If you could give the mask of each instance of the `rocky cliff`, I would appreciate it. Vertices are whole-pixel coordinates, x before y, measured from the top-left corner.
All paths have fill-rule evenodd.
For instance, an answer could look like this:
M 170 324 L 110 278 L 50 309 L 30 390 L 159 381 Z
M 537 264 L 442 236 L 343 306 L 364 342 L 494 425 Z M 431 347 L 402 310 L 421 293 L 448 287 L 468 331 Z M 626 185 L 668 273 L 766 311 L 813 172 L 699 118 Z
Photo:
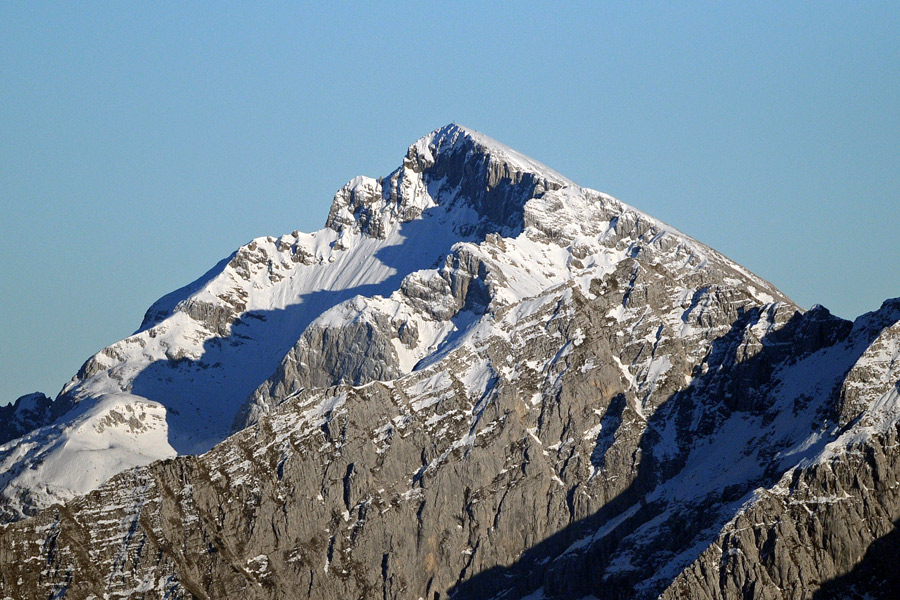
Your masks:
M 613 198 L 586 188 L 472 130 L 451 124 L 414 143 L 399 169 L 381 180 L 355 178 L 336 195 L 325 231 L 254 241 L 197 282 L 155 304 L 138 333 L 90 360 L 63 394 L 76 408 L 53 423 L 3 447 L 8 523 L 0 528 L 0 597 L 19 598 L 645 598 L 799 598 L 884 591 L 884 576 L 871 554 L 890 544 L 897 518 L 900 302 L 890 302 L 850 324 L 817 307 L 805 312 L 767 283 L 700 243 Z M 167 431 L 172 453 L 67 493 L 41 490 L 47 479 L 19 474 L 68 454 L 52 445 L 80 427 L 105 440 L 103 431 Z M 208 384 L 192 406 L 216 405 L 237 433 L 208 435 L 200 456 L 174 448 L 192 437 L 172 433 L 184 390 L 198 390 Z M 161 368 L 154 352 L 166 352 L 167 379 L 142 389 L 145 371 Z M 240 364 L 242 385 L 218 405 L 223 383 L 238 381 L 229 368 Z M 120 405 L 92 413 L 110 384 Z

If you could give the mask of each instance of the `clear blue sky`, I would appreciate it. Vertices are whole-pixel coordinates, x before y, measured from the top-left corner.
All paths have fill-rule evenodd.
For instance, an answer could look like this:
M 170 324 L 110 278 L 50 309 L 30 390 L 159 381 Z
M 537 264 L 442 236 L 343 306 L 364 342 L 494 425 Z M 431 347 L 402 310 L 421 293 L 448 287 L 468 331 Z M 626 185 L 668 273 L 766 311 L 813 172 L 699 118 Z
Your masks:
M 714 247 L 771 281 L 804 307 L 818 302 L 847 318 L 878 307 L 884 298 L 900 296 L 900 2 L 720 3 L 545 3 L 239 3 L 52 3 L 0 2 L 0 282 L 0 404 L 37 389 L 54 396 L 89 355 L 136 330 L 144 311 L 159 296 L 189 282 L 252 237 L 321 228 L 335 190 L 356 174 L 385 175 L 399 164 L 408 143 L 452 120 L 482 131 L 591 187 L 613 194 Z

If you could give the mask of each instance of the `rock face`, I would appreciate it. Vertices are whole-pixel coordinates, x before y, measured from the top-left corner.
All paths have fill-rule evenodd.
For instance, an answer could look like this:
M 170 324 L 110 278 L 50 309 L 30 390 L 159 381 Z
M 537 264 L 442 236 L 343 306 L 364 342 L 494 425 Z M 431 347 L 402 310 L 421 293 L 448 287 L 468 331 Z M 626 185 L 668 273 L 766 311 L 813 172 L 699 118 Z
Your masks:
M 16 439 L 38 428 L 53 422 L 56 418 L 70 409 L 71 405 L 63 401 L 57 403 L 42 393 L 36 392 L 19 397 L 11 404 L 0 407 L 0 444 Z
M 411 145 L 402 167 L 384 179 L 355 178 L 336 195 L 325 231 L 254 241 L 193 285 L 157 302 L 138 333 L 89 361 L 63 395 L 74 403 L 73 415 L 0 448 L 11 468 L 4 477 L 8 523 L 0 528 L 0 597 L 19 598 L 537 598 L 821 598 L 890 591 L 877 556 L 895 543 L 894 524 L 900 516 L 900 387 L 900 300 L 849 323 L 818 307 L 805 312 L 771 286 L 711 249 L 609 196 L 585 188 L 476 132 L 451 124 Z M 135 438 L 184 426 L 170 415 L 179 405 L 136 393 L 143 373 L 157 363 L 128 353 L 132 345 L 164 354 L 174 396 L 218 380 L 196 403 L 214 402 L 233 365 L 268 369 L 240 379 L 243 399 L 220 411 L 238 431 L 199 455 L 172 456 L 80 487 L 84 495 L 42 491 L 40 478 L 23 479 L 27 467 L 66 457 L 45 445 L 80 427 L 101 438 L 130 427 Z M 116 381 L 99 433 L 96 392 Z

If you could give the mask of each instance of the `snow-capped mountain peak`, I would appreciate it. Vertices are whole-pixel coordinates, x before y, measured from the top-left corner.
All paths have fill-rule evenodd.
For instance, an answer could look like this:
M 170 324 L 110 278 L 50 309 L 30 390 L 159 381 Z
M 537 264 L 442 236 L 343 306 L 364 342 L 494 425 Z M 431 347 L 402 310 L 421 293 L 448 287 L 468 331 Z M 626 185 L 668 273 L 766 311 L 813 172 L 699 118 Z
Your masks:
M 310 598 L 620 598 L 804 598 L 829 578 L 844 592 L 860 580 L 884 578 L 883 562 L 872 573 L 852 574 L 900 519 L 900 301 L 891 301 L 850 324 L 818 306 L 805 312 L 769 284 L 700 242 L 605 194 L 585 188 L 475 131 L 451 124 L 413 143 L 399 168 L 384 178 L 356 177 L 336 193 L 325 229 L 252 240 L 195 282 L 155 303 L 138 332 L 92 356 L 53 405 L 64 415 L 0 447 L 0 507 L 4 521 L 37 516 L 1 527 L 0 596 L 21 598 L 78 597 L 293 597 L 300 590 Z M 32 395 L 17 402 L 17 426 L 54 417 L 48 399 Z
M 356 177 L 338 191 L 323 230 L 254 239 L 193 283 L 161 299 L 150 308 L 140 330 L 89 359 L 59 397 L 79 407 L 78 423 L 104 421 L 109 397 L 166 416 L 152 429 L 135 429 L 101 452 L 113 453 L 93 479 L 71 478 L 65 469 L 46 469 L 48 455 L 63 463 L 88 430 L 64 416 L 54 424 L 29 434 L 36 451 L 23 456 L 12 443 L 0 448 L 0 461 L 9 474 L 4 493 L 16 512 L 83 493 L 121 469 L 180 454 L 205 452 L 237 428 L 248 425 L 302 387 L 392 379 L 433 361 L 466 340 L 465 329 L 492 321 L 494 314 L 560 286 L 575 284 L 587 295 L 592 281 L 622 270 L 634 271 L 642 264 L 662 266 L 688 299 L 703 281 L 748 293 L 753 302 L 790 302 L 772 286 L 741 269 L 711 249 L 609 196 L 581 187 L 555 171 L 473 130 L 452 124 L 433 131 L 410 146 L 401 166 L 384 178 Z M 617 314 L 640 310 L 637 289 Z M 35 489 L 52 490 L 35 497 Z

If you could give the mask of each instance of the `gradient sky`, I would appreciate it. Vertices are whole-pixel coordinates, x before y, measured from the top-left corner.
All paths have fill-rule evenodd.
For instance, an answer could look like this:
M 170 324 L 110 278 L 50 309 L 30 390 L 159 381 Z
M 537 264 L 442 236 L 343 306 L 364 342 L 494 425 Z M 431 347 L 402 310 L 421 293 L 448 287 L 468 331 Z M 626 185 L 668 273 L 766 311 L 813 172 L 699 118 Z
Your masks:
M 42 3 L 6 1 L 0 7 L 0 404 L 37 389 L 53 396 L 91 354 L 133 332 L 153 300 L 199 276 L 251 237 L 322 228 L 334 192 L 356 174 L 385 175 L 399 165 L 409 143 L 452 120 L 481 131 L 589 186 L 612 194 L 717 249 L 775 284 L 803 307 L 819 303 L 850 319 L 900 294 L 900 2 L 721 3 L 584 3 L 244 3 Z

